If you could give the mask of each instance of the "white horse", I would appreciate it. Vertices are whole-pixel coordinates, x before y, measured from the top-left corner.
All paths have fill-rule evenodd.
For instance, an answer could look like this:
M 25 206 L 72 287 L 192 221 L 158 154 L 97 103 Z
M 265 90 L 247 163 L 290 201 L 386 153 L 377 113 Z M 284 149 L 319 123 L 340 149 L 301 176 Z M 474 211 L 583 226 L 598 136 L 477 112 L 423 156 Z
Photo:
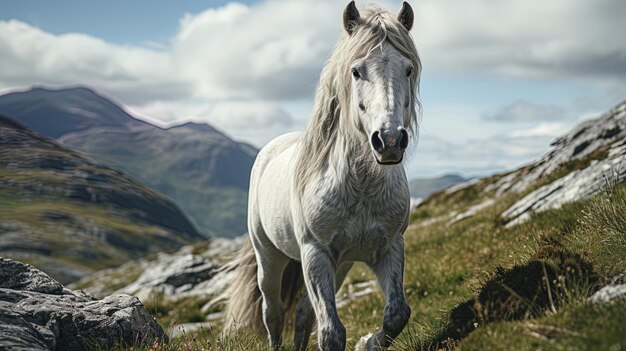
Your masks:
M 314 111 L 306 132 L 286 134 L 275 139 L 261 150 L 252 169 L 249 196 L 248 220 L 249 240 L 232 264 L 237 270 L 235 281 L 227 292 L 226 327 L 249 325 L 267 331 L 271 347 L 280 346 L 286 308 L 292 307 L 303 279 L 307 292 L 296 305 L 294 350 L 305 350 L 316 319 L 318 344 L 321 350 L 345 350 L 346 332 L 336 311 L 335 294 L 355 261 L 365 262 L 375 272 L 386 300 L 382 326 L 377 332 L 359 342 L 358 349 L 386 349 L 409 321 L 410 311 L 403 292 L 404 232 L 408 224 L 410 199 L 407 180 L 402 160 L 410 138 L 417 133 L 417 94 L 421 65 L 414 43 L 409 33 L 413 23 L 413 11 L 406 1 L 397 17 L 380 8 L 367 8 L 361 16 L 352 0 L 346 8 L 343 16 L 345 32 L 322 73 L 316 94 Z

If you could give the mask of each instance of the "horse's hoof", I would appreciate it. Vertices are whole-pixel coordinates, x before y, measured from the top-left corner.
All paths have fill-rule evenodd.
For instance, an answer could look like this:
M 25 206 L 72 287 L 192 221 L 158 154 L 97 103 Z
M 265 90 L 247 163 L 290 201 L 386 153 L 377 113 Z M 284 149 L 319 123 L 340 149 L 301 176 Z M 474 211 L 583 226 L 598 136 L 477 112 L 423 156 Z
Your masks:
M 360 338 L 355 347 L 355 351 L 367 351 L 367 342 L 369 339 L 373 334 L 371 333 L 367 335 Z

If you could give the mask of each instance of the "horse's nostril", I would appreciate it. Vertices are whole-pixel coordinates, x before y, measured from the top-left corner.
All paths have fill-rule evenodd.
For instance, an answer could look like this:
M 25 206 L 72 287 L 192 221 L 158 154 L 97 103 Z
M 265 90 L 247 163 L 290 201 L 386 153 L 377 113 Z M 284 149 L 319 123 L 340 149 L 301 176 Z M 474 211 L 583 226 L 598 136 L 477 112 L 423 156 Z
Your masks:
M 372 134 L 371 139 L 370 141 L 372 146 L 376 152 L 381 153 L 384 151 L 384 142 L 380 136 L 380 132 L 377 131 Z
M 408 147 L 409 139 L 409 137 L 407 132 L 405 129 L 401 129 L 400 132 L 401 133 L 399 139 L 398 144 L 400 148 L 404 150 L 405 149 Z

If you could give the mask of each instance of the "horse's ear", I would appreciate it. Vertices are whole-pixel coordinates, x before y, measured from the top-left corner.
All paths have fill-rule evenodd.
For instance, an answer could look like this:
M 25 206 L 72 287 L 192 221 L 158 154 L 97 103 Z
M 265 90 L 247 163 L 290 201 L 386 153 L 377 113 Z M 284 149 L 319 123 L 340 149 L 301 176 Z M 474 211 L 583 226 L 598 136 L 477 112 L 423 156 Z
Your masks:
M 407 3 L 409 2 L 404 1 L 401 9 L 397 17 L 398 21 L 408 30 L 406 31 L 410 31 L 413 25 L 414 19 L 414 13 L 412 7 Z
M 352 34 L 358 24 L 360 20 L 360 15 L 358 10 L 355 4 L 355 1 L 351 1 L 347 6 L 344 11 L 343 16 L 343 21 L 344 27 L 348 34 Z

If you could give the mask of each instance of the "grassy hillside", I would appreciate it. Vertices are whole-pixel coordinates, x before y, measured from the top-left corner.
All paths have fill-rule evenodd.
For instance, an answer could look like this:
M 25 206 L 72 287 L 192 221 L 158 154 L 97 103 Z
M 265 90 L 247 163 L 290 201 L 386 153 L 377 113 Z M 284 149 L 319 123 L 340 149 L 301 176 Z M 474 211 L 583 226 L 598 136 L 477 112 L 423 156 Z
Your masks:
M 410 323 L 395 343 L 394 350 L 437 350 L 441 349 L 480 350 L 611 350 L 626 346 L 626 299 L 607 305 L 589 303 L 589 297 L 612 278 L 626 270 L 626 184 L 608 184 L 605 190 L 596 196 L 535 215 L 526 223 L 506 229 L 499 215 L 526 193 L 509 194 L 467 218 L 453 223 L 455 213 L 482 202 L 495 194 L 483 190 L 501 177 L 495 176 L 453 193 L 438 192 L 413 213 L 413 219 L 406 233 L 406 253 L 405 292 L 413 312 Z M 264 337 L 242 333 L 224 338 L 218 335 L 221 327 L 218 320 L 199 332 L 189 333 L 154 349 L 173 350 L 204 348 L 210 350 L 268 350 Z M 347 329 L 349 350 L 363 336 L 379 327 L 384 305 L 382 294 L 377 290 L 373 293 L 353 299 L 340 309 L 340 315 Z M 201 307 L 209 298 L 192 298 L 173 302 L 156 296 L 145 304 L 164 326 L 203 321 Z M 338 296 L 346 297 L 355 286 L 375 278 L 364 265 L 357 264 L 349 276 Z M 292 332 L 287 329 L 285 349 L 290 349 Z M 312 341 L 310 350 L 317 349 Z
M 72 88 L 55 90 L 35 88 L 28 91 L 7 94 L 0 97 L 0 112 L 10 116 L 27 127 L 46 136 L 56 139 L 70 149 L 83 152 L 96 161 L 123 171 L 147 186 L 169 197 L 176 202 L 205 237 L 240 235 L 246 231 L 246 211 L 248 180 L 251 167 L 257 152 L 252 146 L 234 141 L 222 133 L 206 124 L 189 123 L 169 128 L 161 128 L 135 118 L 115 103 L 91 90 L 84 88 Z
M 608 303 L 591 302 L 590 297 L 608 284 L 626 284 L 626 151 L 626 103 L 622 103 L 599 118 L 584 122 L 553 143 L 553 149 L 538 160 L 512 172 L 469 182 L 435 193 L 411 213 L 411 223 L 405 234 L 405 293 L 413 312 L 409 324 L 393 346 L 395 350 L 618 350 L 626 348 L 626 298 Z M 360 338 L 380 327 L 384 304 L 383 297 L 373 281 L 374 277 L 367 267 L 357 263 L 338 294 L 340 316 L 347 330 L 348 349 L 352 348 Z M 208 316 L 202 330 L 176 337 L 172 343 L 154 349 L 267 350 L 265 336 L 252 335 L 245 330 L 227 337 L 220 336 L 220 320 Z M 144 302 L 166 328 L 178 324 L 195 323 L 219 309 L 205 310 L 210 296 L 178 299 L 157 295 Z M 287 327 L 285 349 L 289 349 L 293 332 Z M 521 208 L 523 215 L 507 216 L 511 208 Z M 126 283 L 132 282 L 132 273 Z
M 491 194 L 482 191 L 487 184 L 497 179 L 492 178 L 453 194 L 441 193 L 431 198 L 413 214 L 414 220 L 406 235 L 406 294 L 413 311 L 411 323 L 395 345 L 398 350 L 432 349 L 457 347 L 464 350 L 563 349 L 567 346 L 601 350 L 626 341 L 626 302 L 607 307 L 590 305 L 587 300 L 591 293 L 626 268 L 626 185 L 613 186 L 597 196 L 536 215 L 529 222 L 506 229 L 499 215 L 524 194 L 508 195 L 474 215 L 459 222 L 451 223 L 450 212 L 480 203 Z M 379 322 L 383 304 L 381 294 L 373 294 L 355 302 L 344 314 L 343 318 L 349 331 L 352 344 Z M 372 276 L 361 266 L 348 278 L 354 283 Z
M 177 207 L 170 200 L 144 187 L 119 171 L 98 165 L 80 155 L 18 125 L 8 119 L 0 117 L 0 255 L 32 264 L 64 283 L 72 281 L 89 273 L 158 251 L 170 251 L 186 243 L 197 241 L 202 238 L 194 227 Z
M 98 128 L 67 134 L 59 139 L 63 144 L 71 148 L 82 151 L 100 161 L 126 172 L 147 186 L 172 198 L 192 220 L 197 227 L 207 236 L 230 236 L 239 235 L 245 232 L 248 178 L 256 150 L 244 144 L 237 143 L 209 127 L 195 124 L 186 125 L 165 129 L 151 127 L 135 129 L 130 132 L 125 129 Z

